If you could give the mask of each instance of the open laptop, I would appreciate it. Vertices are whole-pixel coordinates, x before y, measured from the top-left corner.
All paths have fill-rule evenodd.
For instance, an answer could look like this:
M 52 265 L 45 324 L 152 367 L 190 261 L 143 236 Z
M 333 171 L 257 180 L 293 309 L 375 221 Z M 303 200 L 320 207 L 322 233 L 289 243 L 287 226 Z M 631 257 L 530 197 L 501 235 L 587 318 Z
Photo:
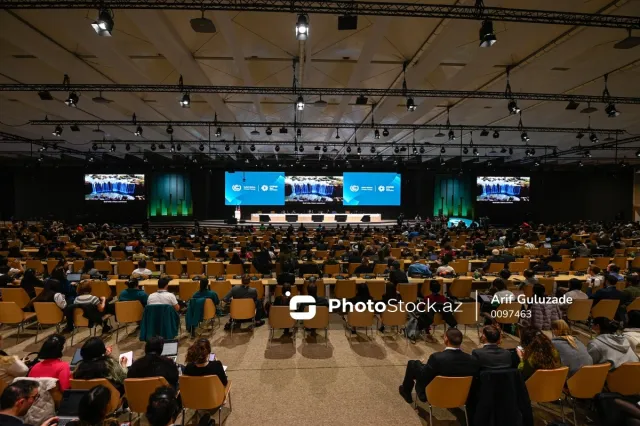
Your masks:
M 57 415 L 58 419 L 57 426 L 63 426 L 73 420 L 77 420 L 78 418 L 80 403 L 83 396 L 90 391 L 86 390 L 68 389 L 63 392 L 62 399 Z
M 83 359 L 81 354 L 81 350 L 79 347 L 75 352 L 70 364 L 71 369 L 74 370 L 77 365 Z
M 77 282 L 81 281 L 81 274 L 77 273 L 70 273 L 72 274 L 67 274 L 67 280 L 70 282 Z
M 176 340 L 168 340 L 164 342 L 163 349 L 161 355 L 173 360 L 175 362 L 177 361 L 178 349 L 178 341 Z

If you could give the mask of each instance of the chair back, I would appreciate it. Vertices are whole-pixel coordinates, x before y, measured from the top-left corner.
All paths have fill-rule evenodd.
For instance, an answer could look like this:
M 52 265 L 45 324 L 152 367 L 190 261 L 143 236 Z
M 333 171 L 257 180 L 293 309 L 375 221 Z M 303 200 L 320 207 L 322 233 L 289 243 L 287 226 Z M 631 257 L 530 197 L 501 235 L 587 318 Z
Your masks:
M 356 280 L 337 280 L 335 284 L 335 297 L 338 298 L 350 299 L 356 296 Z
M 141 287 L 143 287 L 143 289 L 147 295 L 150 295 L 158 291 L 158 285 L 156 284 L 145 284 Z
M 181 276 L 182 274 L 182 265 L 179 261 L 175 260 L 165 261 L 165 272 L 167 275 L 176 276 Z
M 89 327 L 89 320 L 83 316 L 83 310 L 80 308 L 75 308 L 73 311 L 73 322 L 75 327 Z
M 147 411 L 147 407 L 149 403 L 149 397 L 158 388 L 164 386 L 170 386 L 164 377 L 158 376 L 159 377 L 135 378 L 127 378 L 124 382 L 125 393 L 129 407 L 132 412 L 143 413 Z
M 313 319 L 303 320 L 304 327 L 310 329 L 323 329 L 328 328 L 329 320 L 329 308 L 326 306 L 316 306 L 316 314 Z M 309 308 L 305 307 L 305 312 L 308 312 Z
M 112 413 L 116 411 L 120 404 L 121 399 L 119 391 L 114 387 L 110 381 L 104 378 L 99 379 L 85 380 L 70 379 L 70 388 L 80 390 L 90 390 L 99 385 L 101 385 L 109 389 L 111 394 L 111 398 L 109 403 L 107 407 L 107 413 Z
M 226 274 L 236 275 L 240 275 L 244 274 L 244 265 L 242 264 L 227 264 L 226 267 Z
M 136 300 L 132 301 L 115 302 L 115 311 L 116 321 L 119 323 L 129 323 L 138 322 L 142 320 L 144 309 L 142 305 L 139 301 Z
M 466 274 L 469 270 L 469 261 L 466 259 L 459 259 L 457 260 L 449 263 L 449 267 L 450 265 L 454 270 L 456 274 L 462 275 Z
M 325 274 L 327 274 L 332 275 L 332 276 L 340 273 L 340 265 L 338 264 L 325 264 L 323 268 Z
M 187 270 L 187 274 L 190 276 L 198 275 L 202 275 L 203 271 L 203 266 L 201 261 L 197 260 L 188 260 L 186 266 Z M 191 253 L 193 252 L 187 251 Z
M 631 395 L 640 394 L 640 362 L 629 362 L 623 364 L 619 367 L 608 374 L 606 381 L 608 387 L 611 392 L 617 392 L 623 395 Z
M 591 314 L 593 318 L 602 317 L 608 318 L 609 320 L 613 320 L 619 306 L 620 302 L 619 300 L 600 300 L 596 305 L 591 308 Z
M 78 272 L 81 270 L 82 270 L 84 264 L 84 260 L 74 260 L 73 263 L 73 270 L 74 272 Z
M 572 265 L 572 270 L 582 272 L 586 272 L 589 267 L 590 263 L 590 259 L 587 257 L 578 257 L 573 260 Z
M 290 312 L 289 306 L 272 306 L 269 311 L 269 323 L 270 327 L 276 329 L 280 329 L 291 328 L 295 326 L 295 320 L 291 317 Z
M 224 269 L 224 263 L 220 262 L 208 262 L 207 265 L 207 275 L 210 276 L 221 276 L 225 274 Z
M 251 288 L 252 288 L 256 289 L 257 293 L 257 297 L 260 301 L 261 300 L 265 297 L 264 296 L 265 291 L 263 282 L 260 280 L 251 280 L 249 286 Z M 297 291 L 297 286 L 296 289 Z
M 393 258 L 398 259 L 401 257 L 402 248 L 391 248 L 390 250 L 390 254 Z
M 116 295 L 119 296 L 122 292 L 123 291 L 128 288 L 127 285 L 127 280 L 115 280 L 116 288 Z
M 374 280 L 372 281 L 367 281 L 366 284 L 369 290 L 369 292 L 372 298 L 377 301 L 382 300 L 382 298 L 386 289 L 386 285 L 384 281 L 378 280 Z
M 602 270 L 606 270 L 609 264 L 610 264 L 610 260 L 609 256 L 605 256 L 607 257 L 595 257 L 594 260 L 593 265 L 597 266 Z
M 636 297 L 626 308 L 627 312 L 630 312 L 636 310 L 640 310 L 640 297 Z
M 228 294 L 232 287 L 231 283 L 227 280 L 223 281 L 219 281 L 215 280 L 217 281 L 211 281 L 210 284 L 210 289 L 217 293 L 220 299 L 224 297 Z
M 200 285 L 199 281 L 185 280 L 180 280 L 179 283 L 178 295 L 180 299 L 186 302 L 200 289 Z
M 508 268 L 511 273 L 523 273 L 526 268 L 525 263 L 521 262 L 511 262 L 508 264 Z
M 2 296 L 2 300 L 6 302 L 14 302 L 20 309 L 24 309 L 30 302 L 30 298 L 27 292 L 22 288 L 1 288 L 0 293 Z
M 127 260 L 122 260 L 117 262 L 117 267 L 118 275 L 131 275 L 135 269 L 133 261 Z
M 512 302 L 510 303 L 503 303 L 499 305 L 498 310 L 503 312 L 505 314 L 501 317 L 496 317 L 496 322 L 500 324 L 514 324 L 518 322 L 520 318 L 517 313 L 522 309 L 522 305 L 517 302 Z
M 111 288 L 107 281 L 97 280 L 91 280 L 91 294 L 97 297 L 105 297 L 105 299 L 109 299 L 112 293 Z
M 545 294 L 548 295 L 552 296 L 554 292 L 555 280 L 553 277 L 540 277 L 539 279 L 538 277 L 538 282 L 545 287 Z
M 563 390 L 569 369 L 567 366 L 555 369 L 547 370 L 539 369 L 526 381 L 526 385 L 531 401 L 539 403 L 558 401 L 562 397 Z
M 378 263 L 374 265 L 373 275 L 374 274 L 376 275 L 383 274 L 387 267 L 386 263 Z
M 30 259 L 25 261 L 25 269 L 34 269 L 35 272 L 39 275 L 44 273 L 44 266 L 41 260 L 37 259 Z
M 470 389 L 473 377 L 454 377 L 436 376 L 429 384 L 426 388 L 427 399 L 432 406 L 448 409 L 460 407 L 465 405 Z
M 587 321 L 589 317 L 593 303 L 593 299 L 580 299 L 572 301 L 567 310 L 567 318 L 572 321 Z
M 354 311 L 352 312 L 348 312 L 347 317 L 347 324 L 352 327 L 370 327 L 373 325 L 374 317 L 374 313 L 366 310 L 363 312 L 358 312 Z
M 616 256 L 613 260 L 613 263 L 617 266 L 623 271 L 624 271 L 628 269 L 628 264 L 627 257 L 620 256 Z
M 209 376 L 189 376 L 181 375 L 179 378 L 179 384 L 183 407 L 188 409 L 199 410 L 211 410 L 223 405 L 226 397 L 226 389 L 222 384 L 218 376 L 213 375 Z M 231 386 L 231 382 L 228 382 L 227 389 Z
M 478 322 L 477 319 L 477 312 L 479 312 L 479 303 L 475 302 L 466 302 L 460 304 L 456 312 L 453 313 L 455 319 L 458 324 L 465 325 L 474 325 Z
M 397 291 L 401 294 L 402 300 L 406 303 L 411 302 L 415 302 L 418 297 L 418 283 L 399 283 L 397 286 Z
M 104 273 L 107 275 L 111 275 L 113 273 L 113 269 L 111 263 L 107 260 L 96 260 L 94 263 L 95 267 L 99 272 Z
M 216 317 L 216 310 L 214 302 L 210 298 L 206 298 L 204 303 L 203 312 L 203 320 L 210 320 Z
M 20 324 L 24 319 L 24 313 L 20 307 L 14 302 L 2 301 L 4 302 L 0 302 L 0 323 L 5 324 Z
M 59 324 L 62 322 L 64 315 L 63 311 L 59 308 L 57 304 L 53 302 L 34 302 L 33 306 L 35 311 L 38 323 L 46 325 L 54 325 Z
M 603 363 L 605 364 L 588 365 L 583 366 L 572 376 L 567 380 L 567 387 L 571 396 L 580 399 L 591 399 L 595 397 L 595 395 L 601 392 L 604 386 L 610 367 L 610 363 Z
M 58 264 L 58 260 L 56 259 L 48 259 L 47 262 L 47 272 L 50 276 Z
M 355 271 L 355 269 L 361 264 L 357 263 L 349 263 L 348 266 L 348 275 L 354 275 Z
M 461 278 L 455 278 L 451 284 L 448 288 L 448 295 L 459 299 L 464 298 L 468 298 L 471 294 L 473 278 L 471 277 L 463 277 Z
M 407 321 L 407 314 L 405 311 L 401 311 L 396 305 L 395 311 L 389 309 L 389 306 L 381 315 L 381 320 L 383 325 L 391 327 L 396 326 L 400 327 L 405 325 Z
M 233 298 L 231 302 L 230 309 L 230 318 L 237 320 L 242 320 L 251 319 L 255 318 L 256 312 L 256 307 L 255 303 L 253 299 L 239 299 Z

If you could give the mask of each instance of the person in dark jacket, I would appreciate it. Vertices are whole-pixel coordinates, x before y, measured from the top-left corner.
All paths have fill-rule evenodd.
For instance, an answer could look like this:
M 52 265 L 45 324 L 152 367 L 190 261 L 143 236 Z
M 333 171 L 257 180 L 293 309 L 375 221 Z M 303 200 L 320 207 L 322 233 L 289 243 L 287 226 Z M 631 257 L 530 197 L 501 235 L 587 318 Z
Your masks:
M 154 336 L 145 344 L 145 355 L 141 358 L 135 360 L 129 368 L 127 374 L 127 378 L 143 378 L 160 376 L 165 378 L 174 389 L 178 388 L 179 371 L 176 364 L 170 359 L 161 355 L 164 344 L 164 339 L 160 336 Z
M 601 300 L 623 300 L 624 296 L 622 292 L 617 289 L 616 285 L 618 281 L 616 277 L 612 275 L 606 275 L 604 278 L 603 287 L 595 292 L 592 292 L 592 287 L 588 287 L 587 294 L 591 300 L 593 298 L 593 307 Z
M 399 393 L 408 404 L 413 402 L 411 393 L 415 385 L 417 397 L 421 401 L 426 402 L 426 387 L 436 376 L 459 377 L 475 376 L 479 372 L 479 367 L 477 359 L 471 355 L 464 352 L 460 348 L 463 338 L 463 334 L 457 329 L 451 328 L 446 331 L 444 338 L 444 343 L 446 347 L 444 351 L 431 354 L 431 355 L 425 364 L 418 360 L 410 360 L 407 365 L 403 382 L 399 389 Z
M 389 281 L 395 284 L 404 283 L 409 283 L 408 278 L 405 272 L 401 270 L 400 262 L 395 260 L 390 263 Z
M 43 287 L 43 282 L 36 277 L 35 269 L 30 268 L 25 271 L 21 281 L 20 282 L 20 287 L 24 289 L 27 293 L 31 299 L 36 298 L 35 287 Z
M 209 340 L 205 338 L 201 338 L 196 341 L 188 350 L 186 358 L 186 366 L 183 373 L 186 376 L 202 376 L 217 375 L 223 386 L 227 386 L 228 380 L 223 365 L 218 359 L 210 360 L 211 348 Z
M 484 326 L 479 341 L 484 344 L 482 347 L 472 351 L 472 355 L 478 362 L 480 370 L 493 369 L 514 368 L 517 364 L 517 360 L 512 356 L 511 352 L 500 347 L 501 331 L 496 327 L 492 325 Z
M 306 258 L 304 263 L 299 265 L 299 276 L 302 277 L 306 274 L 322 275 L 322 273 L 320 268 L 318 264 L 314 261 L 313 257 L 310 253 Z

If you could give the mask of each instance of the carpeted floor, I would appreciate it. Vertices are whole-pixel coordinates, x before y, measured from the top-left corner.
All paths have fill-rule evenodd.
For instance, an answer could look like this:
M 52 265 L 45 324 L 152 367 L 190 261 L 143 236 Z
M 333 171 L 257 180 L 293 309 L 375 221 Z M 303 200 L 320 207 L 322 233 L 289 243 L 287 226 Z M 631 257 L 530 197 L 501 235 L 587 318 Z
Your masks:
M 432 352 L 442 350 L 442 326 L 435 332 L 440 344 L 428 344 L 423 341 L 411 345 L 402 336 L 389 333 L 389 337 L 384 337 L 376 330 L 365 336 L 363 329 L 357 336 L 345 335 L 340 316 L 332 314 L 327 347 L 322 333 L 316 338 L 303 339 L 301 329 L 294 344 L 290 337 L 279 338 L 282 332 L 278 331 L 272 345 L 268 347 L 269 330 L 266 324 L 252 332 L 244 330 L 230 334 L 217 326 L 209 336 L 216 356 L 228 367 L 227 373 L 232 383 L 232 413 L 226 407 L 223 413 L 223 420 L 227 426 L 269 424 L 292 425 L 383 425 L 390 424 L 415 425 L 428 424 L 428 407 L 421 405 L 417 411 L 399 396 L 398 387 L 402 380 L 407 360 L 414 359 L 425 360 Z M 4 350 L 20 356 L 39 350 L 40 343 L 34 343 L 35 331 L 29 329 L 16 346 L 15 329 L 5 327 L 0 332 L 4 337 Z M 137 331 L 129 327 L 130 336 L 126 336 L 122 330 L 119 343 L 115 343 L 115 332 L 105 338 L 106 345 L 113 345 L 113 354 L 134 350 L 134 358 L 142 356 L 144 344 L 137 339 Z M 435 425 L 464 424 L 464 411 L 434 409 Z M 64 360 L 70 360 L 76 348 L 81 347 L 89 332 L 85 330 L 75 336 L 73 348 L 67 343 Z M 463 348 L 467 353 L 479 345 L 476 330 L 470 327 L 466 332 Z M 561 417 L 535 408 L 536 426 Z M 183 331 L 178 362 L 183 363 L 187 348 L 193 340 Z M 517 341 L 507 338 L 502 346 L 509 348 L 517 346 Z M 52 328 L 41 334 L 39 340 L 53 332 Z M 559 414 L 559 405 L 548 407 Z M 193 414 L 187 414 L 188 423 Z

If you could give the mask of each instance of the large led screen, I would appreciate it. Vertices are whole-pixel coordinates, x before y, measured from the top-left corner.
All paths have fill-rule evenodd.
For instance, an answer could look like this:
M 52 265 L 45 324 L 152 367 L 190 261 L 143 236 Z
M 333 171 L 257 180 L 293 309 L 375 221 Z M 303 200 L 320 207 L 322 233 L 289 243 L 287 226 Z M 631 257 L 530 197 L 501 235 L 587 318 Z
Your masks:
M 238 171 L 236 172 L 225 172 L 225 205 L 260 205 L 264 206 L 273 205 L 284 205 L 284 193 L 285 179 L 284 172 L 246 172 Z
M 343 198 L 343 176 L 286 176 L 285 181 L 285 203 L 292 203 L 315 204 L 334 204 L 332 203 L 342 204 Z
M 401 195 L 401 175 L 396 173 L 379 173 L 357 172 L 346 172 L 343 174 L 344 180 L 344 200 L 343 204 L 346 206 L 395 206 L 400 205 Z
M 476 201 L 481 202 L 488 202 L 496 204 L 509 204 L 529 201 L 530 185 L 530 177 L 516 177 L 494 176 L 478 176 L 477 179 Z
M 145 200 L 145 178 L 144 174 L 85 174 L 85 200 L 106 203 L 125 203 Z

